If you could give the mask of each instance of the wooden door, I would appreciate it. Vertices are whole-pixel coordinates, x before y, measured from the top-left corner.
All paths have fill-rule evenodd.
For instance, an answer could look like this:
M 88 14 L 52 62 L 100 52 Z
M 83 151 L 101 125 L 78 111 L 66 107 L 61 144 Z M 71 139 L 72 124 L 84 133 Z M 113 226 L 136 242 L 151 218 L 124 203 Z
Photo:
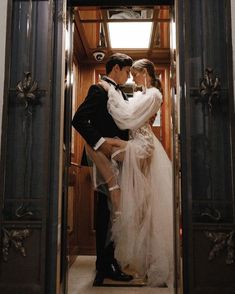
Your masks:
M 235 293 L 235 284 L 234 275 L 235 269 L 234 258 L 234 245 L 235 239 L 234 226 L 235 222 L 234 207 L 234 102 L 231 54 L 232 54 L 231 45 L 230 1 L 224 0 L 192 1 L 176 1 L 177 8 L 178 54 L 179 81 L 178 94 L 180 98 L 180 124 L 182 199 L 183 229 L 183 255 L 184 293 L 218 294 L 225 293 Z

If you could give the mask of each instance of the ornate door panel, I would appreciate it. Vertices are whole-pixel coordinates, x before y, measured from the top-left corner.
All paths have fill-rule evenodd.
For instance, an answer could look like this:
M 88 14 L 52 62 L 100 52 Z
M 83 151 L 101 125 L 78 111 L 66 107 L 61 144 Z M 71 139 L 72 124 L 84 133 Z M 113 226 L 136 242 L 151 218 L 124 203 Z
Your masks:
M 0 292 L 5 294 L 10 293 L 26 294 L 41 293 L 56 293 L 56 288 L 60 281 L 56 276 L 60 271 L 59 267 L 60 257 L 60 219 L 59 204 L 61 200 L 62 165 L 61 156 L 62 149 L 61 114 L 61 92 L 61 73 L 64 74 L 62 58 L 63 20 L 63 1 L 10 1 L 8 41 L 8 58 L 9 70 L 7 78 L 6 89 L 7 94 L 4 103 L 3 131 L 5 135 L 2 147 L 1 178 L 1 192 L 0 196 L 1 212 L 0 222 L 1 236 L 0 281 Z M 58 65 L 54 69 L 54 64 Z
M 235 270 L 234 257 L 235 236 L 234 225 L 235 218 L 234 213 L 234 178 L 233 174 L 234 156 L 234 104 L 232 84 L 230 20 L 230 0 L 186 1 L 177 1 L 177 15 L 179 39 L 179 88 L 181 112 L 181 147 L 183 222 L 184 291 L 184 293 L 200 293 L 204 294 L 211 293 L 235 293 L 235 285 L 234 274 Z

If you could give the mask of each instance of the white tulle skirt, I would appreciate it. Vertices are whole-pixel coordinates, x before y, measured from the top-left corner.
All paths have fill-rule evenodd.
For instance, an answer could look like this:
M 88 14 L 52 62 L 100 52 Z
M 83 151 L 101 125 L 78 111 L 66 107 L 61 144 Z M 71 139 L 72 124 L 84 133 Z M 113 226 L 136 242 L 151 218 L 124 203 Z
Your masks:
M 120 217 L 115 221 L 112 227 L 112 237 L 115 243 L 115 256 L 123 268 L 128 266 L 135 270 L 141 277 L 147 277 L 148 284 L 152 286 L 159 286 L 165 283 L 169 287 L 173 287 L 173 218 L 172 165 L 164 149 L 158 140 L 154 135 L 154 150 L 151 157 L 148 161 L 144 168 L 144 174 L 141 159 L 137 156 L 138 150 L 138 142 L 136 145 L 136 140 L 130 140 L 127 145 L 125 152 L 126 152 L 120 175 L 121 197 L 121 205 L 120 209 L 122 213 Z

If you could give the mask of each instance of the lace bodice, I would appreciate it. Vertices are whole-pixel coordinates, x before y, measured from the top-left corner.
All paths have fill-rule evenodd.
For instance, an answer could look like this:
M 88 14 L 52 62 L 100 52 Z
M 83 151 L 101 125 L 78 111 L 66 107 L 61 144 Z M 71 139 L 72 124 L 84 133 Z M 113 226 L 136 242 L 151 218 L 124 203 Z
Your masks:
M 153 142 L 153 133 L 150 125 L 148 124 L 150 123 L 145 123 L 143 126 L 135 130 L 131 130 L 130 133 L 130 139 L 135 139 L 133 138 L 139 135 L 137 134 L 140 134 L 144 136 L 145 136 L 146 139 L 149 139 L 149 141 Z
M 139 141 L 138 150 L 138 154 L 140 158 L 148 158 L 152 155 L 154 148 L 154 135 L 150 126 L 149 123 L 145 123 L 143 126 L 135 130 L 131 130 L 130 133 L 130 140 L 135 140 L 135 142 Z

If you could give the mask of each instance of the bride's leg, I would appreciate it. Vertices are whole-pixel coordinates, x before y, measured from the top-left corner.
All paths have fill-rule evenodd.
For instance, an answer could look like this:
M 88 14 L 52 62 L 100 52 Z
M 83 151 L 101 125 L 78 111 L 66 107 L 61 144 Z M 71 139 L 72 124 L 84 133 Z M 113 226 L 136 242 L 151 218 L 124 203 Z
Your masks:
M 111 162 L 102 152 L 97 150 L 97 151 L 93 150 L 87 143 L 86 146 L 86 150 L 89 156 L 96 166 L 102 176 L 107 184 L 110 194 L 112 205 L 112 207 L 115 215 L 118 211 L 119 213 L 120 201 L 120 193 L 121 193 L 116 174 L 115 173 Z

